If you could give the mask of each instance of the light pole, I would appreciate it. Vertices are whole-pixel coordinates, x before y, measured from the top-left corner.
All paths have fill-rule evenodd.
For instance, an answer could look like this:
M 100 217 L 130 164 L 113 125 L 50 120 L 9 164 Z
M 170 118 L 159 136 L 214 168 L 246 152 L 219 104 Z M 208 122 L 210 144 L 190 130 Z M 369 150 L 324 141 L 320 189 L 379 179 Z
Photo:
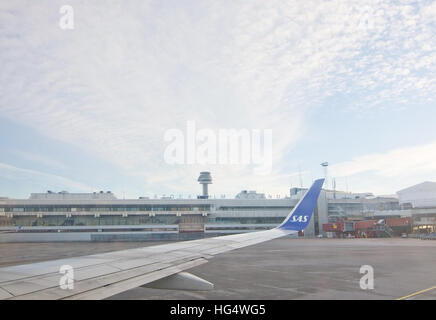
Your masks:
M 325 183 L 326 189 L 328 189 L 328 167 L 329 163 L 328 162 L 325 162 L 321 163 L 321 165 L 324 169 Z

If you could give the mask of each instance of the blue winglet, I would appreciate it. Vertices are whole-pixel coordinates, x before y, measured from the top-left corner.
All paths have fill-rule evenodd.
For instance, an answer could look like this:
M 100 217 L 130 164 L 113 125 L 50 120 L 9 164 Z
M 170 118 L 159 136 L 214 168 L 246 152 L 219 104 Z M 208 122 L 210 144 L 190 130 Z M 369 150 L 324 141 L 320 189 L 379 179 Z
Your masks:
M 310 188 L 300 200 L 294 208 L 278 228 L 279 229 L 300 231 L 305 229 L 309 223 L 318 200 L 319 195 L 323 184 L 325 179 L 319 179 L 314 182 Z

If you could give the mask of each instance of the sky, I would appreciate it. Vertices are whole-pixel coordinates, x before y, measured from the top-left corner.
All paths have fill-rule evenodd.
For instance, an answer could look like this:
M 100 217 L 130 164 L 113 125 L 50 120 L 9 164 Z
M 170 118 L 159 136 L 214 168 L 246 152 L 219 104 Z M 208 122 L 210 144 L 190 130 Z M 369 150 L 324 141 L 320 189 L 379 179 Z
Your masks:
M 436 181 L 436 39 L 436 2 L 427 0 L 309 1 L 193 1 L 185 0 L 133 1 L 82 1 L 78 0 L 22 1 L 0 1 L 0 196 L 27 198 L 31 192 L 62 191 L 77 192 L 112 191 L 120 198 L 161 195 L 194 196 L 202 192 L 197 180 L 200 171 L 211 171 L 214 182 L 210 187 L 211 195 L 232 197 L 241 190 L 256 190 L 275 197 L 288 195 L 290 187 L 309 186 L 314 179 L 325 176 L 321 162 L 329 162 L 327 186 L 331 188 L 334 177 L 336 189 L 385 195 L 424 181 Z M 195 163 L 171 164 L 164 157 L 170 143 L 164 135 L 175 130 L 187 139 L 187 123 L 195 123 L 196 128 L 217 134 L 222 129 L 247 130 L 250 134 L 272 130 L 271 170 L 266 174 L 255 174 L 253 162 L 233 164 Z M 60 22 L 65 17 L 64 4 L 73 8 L 73 29 L 62 28 Z

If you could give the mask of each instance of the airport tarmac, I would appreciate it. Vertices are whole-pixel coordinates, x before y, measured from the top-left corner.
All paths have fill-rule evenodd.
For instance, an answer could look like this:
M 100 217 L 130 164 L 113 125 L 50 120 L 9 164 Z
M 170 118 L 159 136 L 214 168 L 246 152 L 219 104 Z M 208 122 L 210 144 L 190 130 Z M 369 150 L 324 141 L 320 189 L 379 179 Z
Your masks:
M 218 255 L 205 264 L 187 271 L 216 284 L 213 291 L 176 291 L 151 289 L 139 287 L 114 296 L 109 299 L 292 299 L 436 299 L 436 241 L 411 239 L 303 239 L 281 238 L 257 245 Z M 0 244 L 0 266 L 11 265 L 112 251 L 158 244 L 145 242 L 71 243 L 16 243 Z M 362 265 L 371 265 L 374 271 L 374 290 L 361 290 L 359 283 L 362 276 L 359 271 Z

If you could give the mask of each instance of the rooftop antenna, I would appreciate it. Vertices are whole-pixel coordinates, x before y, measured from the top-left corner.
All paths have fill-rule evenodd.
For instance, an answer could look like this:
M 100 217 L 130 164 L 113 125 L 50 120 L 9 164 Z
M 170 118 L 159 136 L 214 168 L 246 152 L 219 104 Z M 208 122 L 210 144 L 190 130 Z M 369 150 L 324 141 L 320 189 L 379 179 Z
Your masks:
M 346 183 L 346 191 L 347 197 L 349 192 L 348 189 L 348 177 L 347 176 L 345 177 Z
M 303 188 L 303 183 L 301 169 L 301 164 L 299 164 L 299 173 L 300 187 Z
M 333 188 L 334 199 L 336 199 L 336 179 L 334 178 L 332 178 L 332 182 Z

